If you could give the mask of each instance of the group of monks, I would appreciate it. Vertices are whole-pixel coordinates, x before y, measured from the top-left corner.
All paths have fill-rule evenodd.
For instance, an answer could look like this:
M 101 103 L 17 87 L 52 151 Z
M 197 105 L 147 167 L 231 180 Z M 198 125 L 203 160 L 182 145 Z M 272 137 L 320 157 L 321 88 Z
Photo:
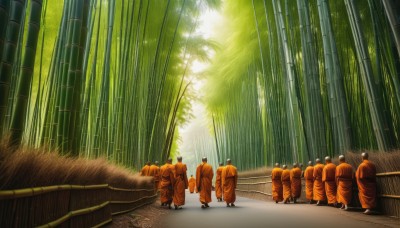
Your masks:
M 372 214 L 371 209 L 375 208 L 376 204 L 376 168 L 374 164 L 368 160 L 368 153 L 362 153 L 363 162 L 359 166 L 355 174 L 354 174 L 352 166 L 347 163 L 343 154 L 339 156 L 339 163 L 338 167 L 334 164 L 329 156 L 325 157 L 325 165 L 321 163 L 320 159 L 316 158 L 316 164 L 314 167 L 312 161 L 308 161 L 308 166 L 304 172 L 299 168 L 297 163 L 293 163 L 293 168 L 289 171 L 284 164 L 281 170 L 279 163 L 276 163 L 271 175 L 272 183 L 272 192 L 273 200 L 277 203 L 282 201 L 286 204 L 293 200 L 294 204 L 301 194 L 301 179 L 304 175 L 306 191 L 306 197 L 310 204 L 316 202 L 317 206 L 327 204 L 336 207 L 341 203 L 341 209 L 347 210 L 352 198 L 353 186 L 353 180 L 355 175 L 359 192 L 359 197 L 362 208 L 366 209 L 363 214 Z
M 197 166 L 195 179 L 192 174 L 189 180 L 187 177 L 187 169 L 186 164 L 182 163 L 182 157 L 178 155 L 176 164 L 172 166 L 172 158 L 169 158 L 165 164 L 159 168 L 157 160 L 152 166 L 150 161 L 142 168 L 141 175 L 144 176 L 154 176 L 155 189 L 160 190 L 160 196 L 161 206 L 167 206 L 171 209 L 171 204 L 174 203 L 175 210 L 182 209 L 182 206 L 185 205 L 185 189 L 189 189 L 189 193 L 199 193 L 199 199 L 201 204 L 201 208 L 208 208 L 210 202 L 212 202 L 211 196 L 212 188 L 212 181 L 214 174 L 212 166 L 207 163 L 207 157 L 202 157 L 202 163 Z M 238 176 L 236 167 L 231 164 L 231 160 L 227 158 L 227 165 L 225 166 L 221 163 L 217 170 L 215 185 L 216 196 L 219 202 L 225 201 L 228 208 L 229 207 L 234 207 L 236 198 L 235 191 L 237 184 L 237 180 Z

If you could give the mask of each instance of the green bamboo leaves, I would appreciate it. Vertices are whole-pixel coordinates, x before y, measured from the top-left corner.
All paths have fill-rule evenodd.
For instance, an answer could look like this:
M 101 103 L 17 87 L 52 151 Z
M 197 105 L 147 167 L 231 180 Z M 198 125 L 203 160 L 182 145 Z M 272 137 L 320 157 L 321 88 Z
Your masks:
M 224 32 L 217 37 L 223 47 L 216 53 L 213 64 L 207 72 L 209 92 L 205 99 L 211 116 L 215 117 L 214 131 L 219 139 L 217 143 L 222 157 L 229 156 L 241 161 L 239 168 L 244 169 L 253 168 L 278 162 L 306 161 L 325 156 L 341 154 L 349 150 L 368 149 L 388 150 L 399 147 L 399 105 L 398 94 L 399 90 L 398 75 L 400 63 L 393 36 L 393 15 L 388 14 L 387 5 L 393 5 L 393 1 L 366 1 L 348 0 L 338 1 L 316 0 L 281 0 L 245 1 L 226 2 L 222 13 L 226 18 Z M 397 15 L 397 7 L 392 8 L 391 13 Z M 260 121 L 254 121 L 252 115 L 259 116 Z M 259 142 L 248 139 L 263 138 Z
M 2 136 L 11 132 L 14 141 L 23 145 L 42 146 L 58 149 L 62 154 L 92 158 L 102 156 L 122 165 L 137 168 L 142 166 L 144 161 L 155 160 L 162 162 L 168 157 L 177 152 L 178 127 L 190 118 L 191 83 L 188 78 L 190 66 L 195 59 L 207 59 L 208 54 L 204 51 L 211 43 L 194 33 L 200 11 L 219 6 L 219 1 L 203 1 L 181 0 L 158 1 L 146 0 L 139 1 L 125 0 L 68 0 L 52 2 L 45 0 L 13 1 L 0 1 L 0 49 L 2 56 L 0 65 L 1 75 L 1 107 L 0 112 Z

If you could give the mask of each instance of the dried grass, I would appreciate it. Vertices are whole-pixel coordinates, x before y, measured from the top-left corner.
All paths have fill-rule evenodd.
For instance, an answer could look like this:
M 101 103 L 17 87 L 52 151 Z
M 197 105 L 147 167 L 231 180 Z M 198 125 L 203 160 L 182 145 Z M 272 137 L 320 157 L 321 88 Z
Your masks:
M 103 158 L 91 160 L 82 158 L 75 158 L 58 155 L 57 151 L 46 152 L 49 151 L 42 148 L 38 149 L 26 148 L 13 148 L 9 146 L 9 140 L 6 138 L 0 142 L 0 190 L 19 189 L 24 188 L 37 187 L 68 184 L 73 185 L 89 185 L 108 184 L 113 187 L 134 189 L 137 188 L 151 188 L 153 184 L 151 178 L 142 177 L 123 167 L 112 164 Z

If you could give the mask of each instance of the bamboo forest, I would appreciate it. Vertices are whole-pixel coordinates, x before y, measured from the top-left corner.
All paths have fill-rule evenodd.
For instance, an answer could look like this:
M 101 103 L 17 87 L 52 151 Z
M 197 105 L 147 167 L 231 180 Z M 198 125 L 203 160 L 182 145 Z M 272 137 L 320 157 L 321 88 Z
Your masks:
M 392 151 L 400 148 L 400 2 L 394 0 L 186 0 L 0 0 L 0 135 L 9 138 L 12 145 L 55 150 L 62 155 L 94 159 L 102 156 L 112 162 L 138 171 L 147 160 L 164 162 L 170 156 L 185 155 L 195 166 L 206 155 L 214 165 L 230 157 L 241 171 L 272 165 L 276 162 L 304 162 L 329 155 L 333 157 L 349 151 Z M 215 31 L 209 37 L 201 34 L 202 13 L 218 12 L 220 20 L 211 22 Z M 199 114 L 193 106 L 203 106 L 203 130 L 191 133 L 192 137 L 185 137 L 186 128 Z M 193 70 L 193 66 L 200 63 L 205 66 L 199 71 Z M 183 139 L 190 139 L 187 147 L 182 147 Z

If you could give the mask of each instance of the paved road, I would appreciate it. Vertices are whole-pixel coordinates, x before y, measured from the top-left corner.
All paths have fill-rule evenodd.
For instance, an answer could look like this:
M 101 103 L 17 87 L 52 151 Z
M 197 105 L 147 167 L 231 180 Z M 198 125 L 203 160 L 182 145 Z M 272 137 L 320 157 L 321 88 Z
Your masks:
M 203 228 L 226 227 L 230 228 L 235 227 L 247 228 L 258 227 L 332 227 L 338 228 L 349 227 L 353 228 L 386 227 L 400 227 L 400 220 L 390 218 L 383 216 L 369 216 L 365 215 L 360 212 L 347 212 L 331 207 L 318 207 L 314 205 L 300 204 L 277 204 L 270 202 L 259 201 L 241 197 L 237 197 L 236 207 L 227 208 L 223 202 L 218 202 L 213 194 L 213 201 L 208 209 L 201 209 L 197 194 L 190 194 L 186 191 L 186 204 L 183 209 L 177 211 L 173 210 L 164 220 L 165 227 L 181 227 L 194 228 L 199 227 Z

